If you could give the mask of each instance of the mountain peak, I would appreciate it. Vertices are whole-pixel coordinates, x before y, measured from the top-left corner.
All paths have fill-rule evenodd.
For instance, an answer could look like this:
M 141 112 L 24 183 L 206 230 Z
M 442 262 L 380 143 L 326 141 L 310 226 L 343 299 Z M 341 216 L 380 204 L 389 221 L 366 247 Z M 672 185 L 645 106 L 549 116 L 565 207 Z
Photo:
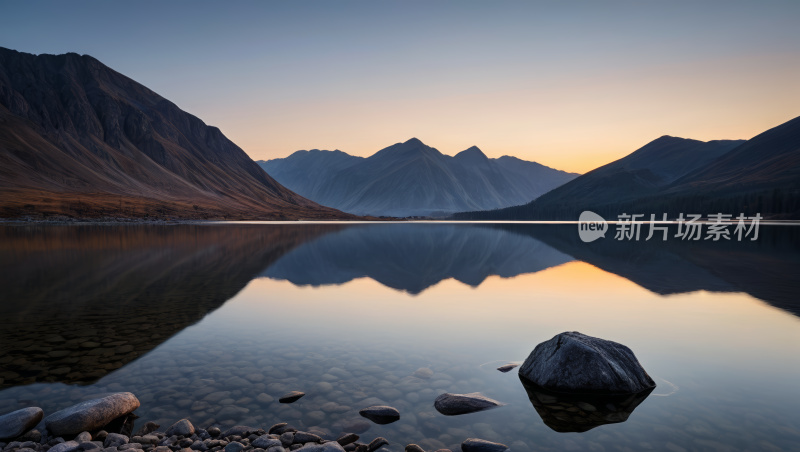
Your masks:
M 476 146 L 472 146 L 465 150 L 460 152 L 454 156 L 455 159 L 463 164 L 473 165 L 478 164 L 484 163 L 488 163 L 489 161 L 488 157 Z
M 424 143 L 422 141 L 415 137 L 410 138 L 412 139 L 410 139 L 403 143 L 405 144 L 414 145 L 424 145 Z

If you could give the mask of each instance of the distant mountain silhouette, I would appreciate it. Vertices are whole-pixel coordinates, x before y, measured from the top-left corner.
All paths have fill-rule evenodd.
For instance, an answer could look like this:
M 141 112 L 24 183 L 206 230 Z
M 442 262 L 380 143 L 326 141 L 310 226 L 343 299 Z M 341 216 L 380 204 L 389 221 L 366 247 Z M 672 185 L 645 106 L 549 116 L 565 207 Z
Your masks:
M 350 216 L 308 200 L 286 189 L 268 175 L 237 146 L 225 137 L 220 130 L 181 110 L 176 105 L 133 80 L 116 72 L 90 56 L 71 53 L 60 55 L 31 55 L 0 47 L 0 216 L 65 214 L 71 216 L 173 216 L 197 218 L 341 218 Z
M 762 225 L 759 241 L 682 241 L 678 239 L 641 241 L 616 241 L 609 237 L 590 243 L 580 241 L 576 225 L 532 224 L 488 224 L 390 224 L 352 225 L 304 242 L 275 260 L 261 275 L 303 286 L 342 284 L 358 278 L 368 277 L 388 287 L 417 294 L 449 278 L 477 288 L 488 276 L 510 277 L 537 272 L 576 260 L 582 261 L 625 278 L 654 293 L 668 295 L 700 291 L 721 292 L 743 292 L 800 317 L 800 304 L 796 295 L 799 283 L 795 275 L 800 271 L 800 228 Z M 677 232 L 673 226 L 671 236 Z
M 582 211 L 589 210 L 611 218 L 623 213 L 667 213 L 673 218 L 682 213 L 710 213 L 792 215 L 800 215 L 800 118 L 796 118 L 746 141 L 721 140 L 705 142 L 665 136 L 653 141 L 624 158 L 591 171 L 527 204 L 486 212 L 465 212 L 456 214 L 454 218 L 468 220 L 484 219 L 507 220 L 576 220 Z
M 369 277 L 391 288 L 417 294 L 445 279 L 452 278 L 475 288 L 491 275 L 509 277 L 536 272 L 572 261 L 571 257 L 524 235 L 467 225 L 382 224 L 376 225 L 353 226 L 327 234 L 287 253 L 269 267 L 262 275 L 270 278 L 289 281 L 294 284 L 315 286 L 344 283 L 358 278 Z
M 574 178 L 578 174 L 568 173 L 511 157 L 490 160 L 481 150 L 474 146 L 452 157 L 445 155 L 416 139 L 386 147 L 368 158 L 354 157 L 340 151 L 298 151 L 286 158 L 258 162 L 263 169 L 288 188 L 318 203 L 358 215 L 413 216 L 441 215 L 468 209 L 493 209 L 527 202 Z

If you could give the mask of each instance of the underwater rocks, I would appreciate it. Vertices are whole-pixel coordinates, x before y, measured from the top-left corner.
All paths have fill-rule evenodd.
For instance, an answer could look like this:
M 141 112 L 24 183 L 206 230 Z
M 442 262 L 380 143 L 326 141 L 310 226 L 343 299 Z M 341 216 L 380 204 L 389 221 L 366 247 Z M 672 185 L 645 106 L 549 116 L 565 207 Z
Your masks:
M 400 418 L 400 414 L 398 410 L 392 407 L 386 406 L 370 406 L 359 411 L 360 415 L 372 421 L 377 424 L 382 425 L 389 424 L 398 421 Z
M 553 430 L 560 433 L 577 432 L 584 432 L 602 425 L 625 422 L 637 406 L 645 400 L 655 388 L 648 388 L 637 393 L 629 394 L 596 394 L 568 393 L 551 391 L 532 382 L 525 377 L 520 376 L 521 381 L 534 408 L 545 424 Z
M 467 414 L 486 410 L 498 407 L 504 404 L 484 396 L 479 393 L 459 394 L 444 393 L 436 398 L 434 404 L 434 408 L 440 413 L 449 416 Z
M 630 394 L 654 388 L 656 384 L 639 363 L 632 351 L 626 346 L 610 341 L 585 335 L 578 332 L 566 332 L 555 336 L 551 340 L 538 344 L 520 368 L 519 375 L 542 387 L 559 392 L 576 392 L 602 394 Z

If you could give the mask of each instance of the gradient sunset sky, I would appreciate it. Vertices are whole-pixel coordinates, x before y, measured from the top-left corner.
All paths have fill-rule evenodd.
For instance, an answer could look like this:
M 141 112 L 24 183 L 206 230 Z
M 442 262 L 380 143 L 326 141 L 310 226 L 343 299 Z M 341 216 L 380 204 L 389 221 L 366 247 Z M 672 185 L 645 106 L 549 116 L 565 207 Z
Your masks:
M 299 149 L 338 149 L 362 157 L 414 136 L 450 156 L 475 144 L 491 157 L 513 155 L 567 171 L 584 172 L 624 156 L 663 134 L 698 139 L 745 139 L 800 115 L 800 1 L 648 1 L 471 2 L 465 1 L 380 1 L 88 2 L 0 2 L 0 46 L 34 54 L 75 52 L 90 55 L 148 87 L 220 130 L 255 159 L 282 158 Z

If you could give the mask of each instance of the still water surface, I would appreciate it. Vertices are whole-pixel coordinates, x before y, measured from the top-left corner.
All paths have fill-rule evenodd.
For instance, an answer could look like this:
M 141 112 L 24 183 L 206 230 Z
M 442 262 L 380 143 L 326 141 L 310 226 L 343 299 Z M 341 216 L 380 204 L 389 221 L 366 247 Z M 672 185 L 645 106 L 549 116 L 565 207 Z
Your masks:
M 2 287 L 0 338 L 0 415 L 25 406 L 41 406 L 47 413 L 108 392 L 131 391 L 141 400 L 138 424 L 151 420 L 166 426 L 183 417 L 201 425 L 268 427 L 281 421 L 334 437 L 359 418 L 358 409 L 385 404 L 399 408 L 402 420 L 386 426 L 372 425 L 362 438 L 386 437 L 397 452 L 413 441 L 427 450 L 454 449 L 469 436 L 503 442 L 514 451 L 543 450 L 800 450 L 800 227 L 763 225 L 758 242 L 580 242 L 575 225 L 402 224 L 235 225 L 0 227 Z M 515 371 L 503 374 L 494 369 L 509 362 L 522 362 L 537 344 L 565 331 L 576 331 L 629 345 L 658 386 L 624 422 L 600 426 L 582 433 L 557 433 L 537 414 Z M 432 401 L 442 392 L 478 392 L 507 404 L 491 411 L 447 418 L 436 412 Z M 278 404 L 277 397 L 294 389 L 308 394 L 293 405 Z M 430 368 L 434 375 L 426 379 L 413 376 L 417 368 Z

